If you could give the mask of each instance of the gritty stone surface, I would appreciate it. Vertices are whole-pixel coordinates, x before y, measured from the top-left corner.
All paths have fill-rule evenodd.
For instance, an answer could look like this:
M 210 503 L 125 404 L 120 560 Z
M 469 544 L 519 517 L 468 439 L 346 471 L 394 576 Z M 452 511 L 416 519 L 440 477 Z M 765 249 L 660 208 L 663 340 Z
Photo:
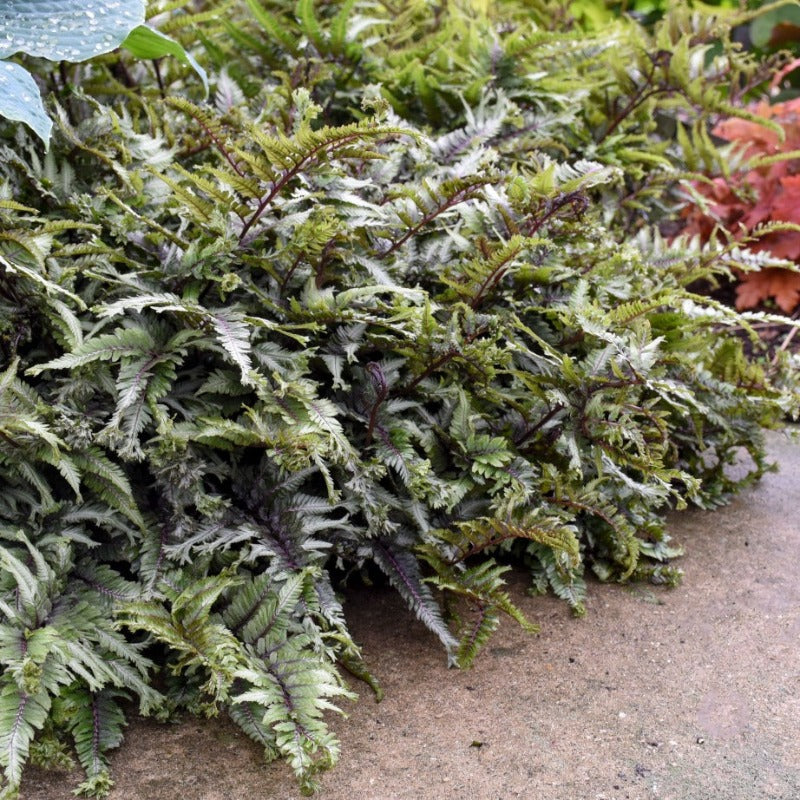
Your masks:
M 589 617 L 574 620 L 563 603 L 551 597 L 527 597 L 524 575 L 512 577 L 512 596 L 542 630 L 534 637 L 506 621 L 470 671 L 447 670 L 441 647 L 389 590 L 362 590 L 349 595 L 346 608 L 352 631 L 387 695 L 375 705 L 367 688 L 359 684 L 360 702 L 346 704 L 347 718 L 330 720 L 343 745 L 339 767 L 323 777 L 320 800 L 540 800 L 799 800 L 800 790 L 800 446 L 781 434 L 770 437 L 770 451 L 782 468 L 722 510 L 674 515 L 669 526 L 676 540 L 686 546 L 684 583 L 674 591 L 648 586 L 590 585 Z M 258 748 L 227 722 L 188 720 L 174 726 L 134 720 L 112 764 L 116 785 L 110 800 L 289 800 L 300 796 L 285 765 L 264 765 Z M 78 773 L 45 773 L 31 768 L 23 785 L 22 800 L 66 800 L 79 780 Z

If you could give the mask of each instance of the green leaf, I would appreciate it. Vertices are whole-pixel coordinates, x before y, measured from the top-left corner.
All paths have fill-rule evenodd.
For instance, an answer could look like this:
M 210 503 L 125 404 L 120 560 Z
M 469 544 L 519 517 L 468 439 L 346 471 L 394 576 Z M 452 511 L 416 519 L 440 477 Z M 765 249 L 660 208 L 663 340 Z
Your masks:
M 23 67 L 11 62 L 0 62 L 0 115 L 10 120 L 26 123 L 48 146 L 53 123 L 47 115 L 37 86 L 32 77 Z
M 131 31 L 121 45 L 138 58 L 145 59 L 155 59 L 171 55 L 194 70 L 199 76 L 204 86 L 206 97 L 210 91 L 206 71 L 201 67 L 193 56 L 187 52 L 181 44 L 170 37 L 147 25 L 140 25 Z

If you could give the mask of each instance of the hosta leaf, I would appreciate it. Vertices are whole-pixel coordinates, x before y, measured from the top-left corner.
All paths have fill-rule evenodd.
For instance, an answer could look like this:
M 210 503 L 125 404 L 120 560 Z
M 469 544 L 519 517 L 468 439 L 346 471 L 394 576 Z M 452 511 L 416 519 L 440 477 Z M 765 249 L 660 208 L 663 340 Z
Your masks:
M 10 62 L 0 62 L 0 115 L 10 120 L 26 123 L 47 145 L 53 124 L 46 113 L 38 87 L 30 74 L 20 65 Z
M 56 61 L 82 61 L 116 49 L 134 27 L 144 23 L 145 0 L 5 0 L 0 7 L 0 58 L 20 53 Z

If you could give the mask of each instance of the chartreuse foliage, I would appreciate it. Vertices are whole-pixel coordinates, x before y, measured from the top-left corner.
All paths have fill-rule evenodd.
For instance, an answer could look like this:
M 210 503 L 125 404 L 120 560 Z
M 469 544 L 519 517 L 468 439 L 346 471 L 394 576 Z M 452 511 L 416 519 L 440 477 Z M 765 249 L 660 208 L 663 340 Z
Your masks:
M 795 367 L 785 353 L 770 367 L 759 364 L 752 320 L 692 292 L 693 283 L 759 257 L 720 240 L 663 239 L 658 229 L 690 164 L 720 160 L 705 126 L 760 84 L 768 69 L 735 49 L 721 21 L 675 9 L 651 34 L 625 19 L 601 33 L 582 34 L 558 3 L 400 3 L 248 3 L 207 3 L 201 14 L 177 14 L 161 29 L 204 44 L 194 54 L 214 77 L 214 104 L 191 103 L 177 64 L 163 62 L 157 85 L 109 57 L 87 70 L 81 90 L 57 108 L 58 131 L 45 158 L 22 128 L 7 127 L 0 157 L 0 611 L 0 757 L 9 796 L 16 790 L 26 758 L 63 762 L 69 738 L 88 777 L 80 790 L 99 796 L 111 786 L 105 753 L 121 740 L 126 702 L 162 716 L 177 708 L 228 714 L 273 757 L 286 757 L 306 790 L 339 753 L 323 715 L 347 694 L 336 663 L 373 680 L 347 630 L 331 572 L 379 569 L 444 647 L 452 664 L 467 666 L 505 613 L 532 629 L 504 591 L 503 576 L 512 560 L 530 567 L 535 590 L 551 589 L 583 614 L 586 569 L 605 580 L 678 578 L 663 515 L 690 502 L 712 508 L 765 470 L 761 432 L 797 410 Z M 744 449 L 754 461 L 752 473 L 737 483 L 725 469 Z M 461 598 L 455 619 L 443 614 L 440 595 Z M 186 10 L 187 3 L 165 3 L 151 10 Z

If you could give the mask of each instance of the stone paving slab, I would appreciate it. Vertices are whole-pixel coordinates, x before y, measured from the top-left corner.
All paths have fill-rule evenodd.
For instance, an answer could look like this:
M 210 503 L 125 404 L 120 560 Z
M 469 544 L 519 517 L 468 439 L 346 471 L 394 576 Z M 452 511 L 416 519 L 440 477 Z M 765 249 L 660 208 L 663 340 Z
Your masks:
M 541 624 L 541 634 L 532 637 L 506 622 L 470 671 L 447 670 L 440 646 L 389 591 L 357 592 L 346 606 L 354 635 L 387 694 L 378 706 L 364 686 L 354 686 L 362 700 L 347 705 L 348 719 L 331 721 L 343 744 L 339 767 L 324 777 L 320 800 L 705 800 L 800 800 L 800 445 L 779 434 L 770 437 L 770 452 L 782 467 L 721 511 L 675 514 L 669 526 L 677 541 L 686 545 L 684 583 L 676 590 L 591 584 L 589 617 L 577 621 L 555 598 L 526 597 L 524 577 L 516 576 L 511 592 L 527 614 Z M 124 747 L 113 757 L 114 800 L 287 800 L 300 796 L 285 765 L 264 766 L 258 748 L 227 723 L 190 720 L 175 726 L 142 721 L 131 724 Z M 22 800 L 67 800 L 79 774 L 46 774 L 32 769 L 23 785 Z

